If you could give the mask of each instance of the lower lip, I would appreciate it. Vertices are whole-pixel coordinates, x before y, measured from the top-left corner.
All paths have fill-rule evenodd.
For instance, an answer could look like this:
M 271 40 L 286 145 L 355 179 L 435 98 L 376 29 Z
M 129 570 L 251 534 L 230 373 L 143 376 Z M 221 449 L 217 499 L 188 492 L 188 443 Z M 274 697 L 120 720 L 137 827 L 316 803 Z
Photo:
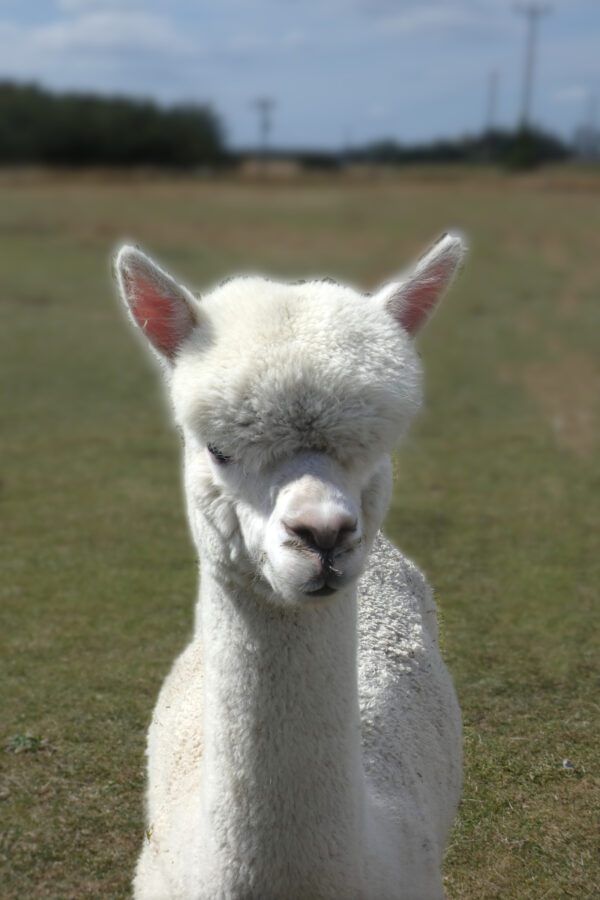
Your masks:
M 335 593 L 337 589 L 329 586 L 325 585 L 318 589 L 313 591 L 307 592 L 308 596 L 313 597 L 325 597 L 330 596 Z

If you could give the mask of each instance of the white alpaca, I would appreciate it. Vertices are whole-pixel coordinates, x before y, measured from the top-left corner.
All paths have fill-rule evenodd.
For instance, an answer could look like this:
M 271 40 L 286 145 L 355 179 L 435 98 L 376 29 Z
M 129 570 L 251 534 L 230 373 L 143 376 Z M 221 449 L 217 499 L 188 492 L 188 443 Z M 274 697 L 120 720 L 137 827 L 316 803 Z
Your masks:
M 165 364 L 175 418 L 184 438 L 187 511 L 202 566 L 193 640 L 176 662 L 161 691 L 148 735 L 147 831 L 133 886 L 137 900 L 269 900 L 443 898 L 440 861 L 459 797 L 461 774 L 461 722 L 453 687 L 438 651 L 435 603 L 421 572 L 378 533 L 391 493 L 390 454 L 421 403 L 421 374 L 412 338 L 450 282 L 464 254 L 460 239 L 445 235 L 408 276 L 371 297 L 325 281 L 289 286 L 258 278 L 237 278 L 198 301 L 136 248 L 124 247 L 115 261 L 120 289 L 133 319 Z

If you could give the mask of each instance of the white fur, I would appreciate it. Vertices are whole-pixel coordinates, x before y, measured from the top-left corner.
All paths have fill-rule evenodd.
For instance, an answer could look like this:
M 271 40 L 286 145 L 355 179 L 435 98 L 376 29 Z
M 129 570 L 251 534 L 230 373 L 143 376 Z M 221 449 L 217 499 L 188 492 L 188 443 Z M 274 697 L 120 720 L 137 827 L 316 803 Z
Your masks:
M 372 299 L 330 282 L 284 285 L 257 278 L 234 279 L 197 302 L 137 249 L 123 248 L 117 259 L 118 280 L 133 317 L 159 352 L 164 346 L 173 409 L 185 443 L 185 484 L 188 513 L 202 568 L 194 637 L 164 682 L 149 730 L 147 831 L 134 882 L 136 900 L 181 900 L 329 898 L 344 900 L 433 900 L 444 897 L 439 867 L 460 791 L 460 715 L 450 678 L 438 653 L 435 603 L 422 574 L 378 533 L 391 492 L 390 453 L 421 404 L 421 375 L 411 336 L 400 324 L 408 304 L 419 303 L 419 287 L 406 280 L 400 312 L 388 289 Z M 454 242 L 455 265 L 439 267 L 439 247 L 417 267 L 418 283 L 427 282 L 427 315 L 433 280 L 437 298 L 449 282 L 463 250 Z M 167 317 L 162 306 L 153 325 L 152 299 L 165 283 L 173 310 Z M 220 462 L 206 445 L 229 459 Z M 172 320 L 175 337 L 164 333 Z

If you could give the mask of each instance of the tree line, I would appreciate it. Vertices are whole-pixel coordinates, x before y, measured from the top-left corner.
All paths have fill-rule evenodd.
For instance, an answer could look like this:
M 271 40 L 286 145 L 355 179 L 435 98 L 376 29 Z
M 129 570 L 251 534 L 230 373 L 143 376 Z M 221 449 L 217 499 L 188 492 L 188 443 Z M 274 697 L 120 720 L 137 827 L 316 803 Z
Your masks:
M 371 166 L 398 167 L 411 164 L 491 164 L 515 170 L 532 168 L 545 163 L 563 161 L 573 156 L 573 148 L 555 135 L 536 128 L 520 128 L 514 131 L 495 129 L 483 133 L 416 144 L 404 144 L 390 137 L 362 145 L 357 145 L 340 150 L 304 150 L 300 148 L 281 151 L 274 149 L 263 154 L 265 160 L 294 160 L 305 170 L 322 170 L 339 171 L 355 163 Z M 232 162 L 239 163 L 253 154 L 249 150 L 243 150 L 231 155 Z
M 454 139 L 442 139 L 425 144 L 403 145 L 393 140 L 383 140 L 349 151 L 348 158 L 354 161 L 382 163 L 390 165 L 412 163 L 475 163 L 490 162 L 517 169 L 530 167 L 543 163 L 565 160 L 572 155 L 572 149 L 558 137 L 537 128 L 521 128 L 514 131 L 495 129 L 476 135 L 470 135 Z
M 152 101 L 119 96 L 109 97 L 88 93 L 54 93 L 35 84 L 25 85 L 0 80 L 0 164 L 31 164 L 81 166 L 114 166 L 153 165 L 177 168 L 238 164 L 256 151 L 234 152 L 227 149 L 221 120 L 209 105 L 183 104 L 163 107 Z M 544 162 L 566 159 L 573 151 L 557 137 L 537 129 L 521 129 L 516 131 L 493 130 L 477 135 L 413 145 L 402 144 L 392 139 L 340 151 L 270 151 L 267 156 L 277 158 L 293 158 L 306 169 L 340 169 L 352 161 L 380 165 L 401 165 L 409 163 L 488 162 L 524 169 Z
M 0 164 L 38 164 L 80 166 L 96 165 L 123 166 L 146 164 L 179 167 L 211 165 L 220 161 L 225 153 L 223 129 L 216 113 L 207 105 L 182 104 L 164 108 L 152 101 L 120 97 L 106 97 L 83 93 L 55 94 L 36 85 L 19 85 L 5 81 L 0 83 Z

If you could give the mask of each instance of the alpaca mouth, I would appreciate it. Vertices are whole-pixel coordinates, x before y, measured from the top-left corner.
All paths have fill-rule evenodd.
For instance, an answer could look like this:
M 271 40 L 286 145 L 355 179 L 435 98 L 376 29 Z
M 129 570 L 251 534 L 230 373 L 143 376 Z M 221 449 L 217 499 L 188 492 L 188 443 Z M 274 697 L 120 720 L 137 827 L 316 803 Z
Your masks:
M 315 590 L 307 591 L 307 595 L 313 597 L 325 597 L 330 596 L 337 591 L 337 588 L 331 586 L 325 583 L 323 586 Z
M 308 592 L 311 597 L 329 597 L 337 591 L 337 588 L 331 588 L 328 584 L 324 584 L 322 588 L 317 588 L 317 590 Z

